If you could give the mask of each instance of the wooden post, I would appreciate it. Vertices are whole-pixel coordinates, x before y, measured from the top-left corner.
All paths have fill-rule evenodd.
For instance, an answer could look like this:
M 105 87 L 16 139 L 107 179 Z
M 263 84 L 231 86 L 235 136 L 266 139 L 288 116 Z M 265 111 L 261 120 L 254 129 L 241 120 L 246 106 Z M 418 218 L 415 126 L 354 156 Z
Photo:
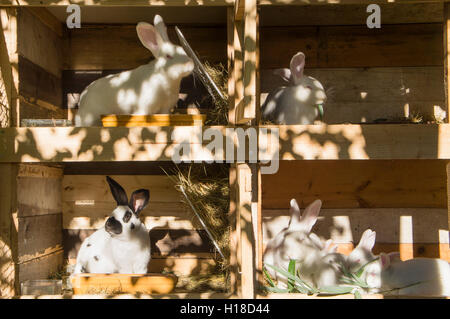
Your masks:
M 450 230 L 450 161 L 447 165 L 447 190 L 448 206 L 447 204 L 448 212 L 448 227 Z
M 17 223 L 14 222 L 17 220 L 16 180 L 18 164 L 0 164 L 0 176 L 2 176 L 2 181 L 0 184 L 0 271 L 0 297 L 11 297 L 15 295 L 16 274 L 17 270 L 15 266 L 15 260 L 17 260 Z
M 13 8 L 2 8 L 0 11 L 0 25 L 1 29 L 0 36 L 0 117 L 0 127 L 6 127 L 19 126 L 19 113 L 18 90 L 18 83 L 19 79 L 18 74 L 18 62 L 17 27 L 17 9 Z
M 450 97 L 449 99 L 450 93 L 450 83 L 449 79 L 450 71 L 450 56 L 449 58 L 450 50 L 450 3 L 446 2 L 444 4 L 444 18 L 443 25 L 444 31 L 443 29 L 444 41 L 444 72 L 445 94 L 445 106 L 446 104 L 445 110 L 447 113 L 447 123 L 450 123 Z

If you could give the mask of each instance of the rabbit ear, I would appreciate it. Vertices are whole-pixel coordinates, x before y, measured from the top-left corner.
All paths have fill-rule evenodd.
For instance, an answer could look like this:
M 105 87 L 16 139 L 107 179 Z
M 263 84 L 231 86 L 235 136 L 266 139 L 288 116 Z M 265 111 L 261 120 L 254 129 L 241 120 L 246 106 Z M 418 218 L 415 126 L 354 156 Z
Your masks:
M 380 253 L 380 259 L 382 267 L 383 270 L 389 267 L 390 265 L 390 257 L 384 253 L 382 253 L 384 252 Z
M 300 209 L 296 200 L 295 199 L 291 199 L 290 203 L 290 207 L 289 212 L 291 216 L 291 218 L 289 224 L 288 229 L 292 230 L 297 228 L 297 225 L 301 224 L 301 218 Z
M 299 84 L 303 76 L 304 67 L 305 63 L 305 57 L 304 53 L 300 52 L 299 52 L 293 56 L 290 63 L 290 70 L 292 75 L 292 79 L 294 83 L 295 84 Z
M 321 208 L 322 203 L 320 199 L 318 199 L 305 208 L 305 211 L 302 217 L 302 224 L 303 229 L 307 232 L 310 232 L 312 228 L 316 222 Z
M 284 81 L 289 82 L 291 81 L 291 71 L 289 69 L 285 68 L 281 68 L 273 71 L 273 74 L 280 76 Z
M 114 180 L 108 176 L 106 176 L 106 178 L 110 188 L 112 194 L 117 203 L 118 206 L 128 205 L 128 199 L 125 190 Z
M 152 52 L 152 54 L 156 57 L 159 55 L 160 47 L 163 41 L 160 35 L 157 31 L 154 26 L 145 22 L 139 22 L 136 27 L 138 37 L 143 45 Z
M 132 208 L 136 215 L 140 215 L 139 214 L 148 204 L 150 196 L 150 194 L 149 190 L 145 189 L 140 189 L 133 192 L 130 198 L 130 201 L 129 206 Z
M 360 241 L 358 245 L 358 247 L 360 247 L 367 251 L 371 251 L 374 246 L 376 237 L 376 232 L 373 231 L 369 229 L 367 229 L 363 234 Z
M 168 37 L 167 30 L 166 26 L 161 16 L 159 15 L 155 15 L 154 20 L 154 25 L 162 39 L 166 42 L 170 42 Z

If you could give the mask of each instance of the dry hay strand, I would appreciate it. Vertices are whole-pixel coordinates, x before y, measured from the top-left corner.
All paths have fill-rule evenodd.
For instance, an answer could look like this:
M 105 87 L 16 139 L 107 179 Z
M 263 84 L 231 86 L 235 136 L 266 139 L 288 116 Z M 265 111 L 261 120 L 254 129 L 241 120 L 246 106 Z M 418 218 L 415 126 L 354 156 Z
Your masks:
M 229 201 L 229 194 L 230 190 L 229 185 L 228 166 L 222 165 L 193 164 L 181 168 L 177 166 L 173 171 L 173 175 L 166 174 L 173 180 L 175 187 L 180 193 L 181 200 L 186 206 L 188 211 L 192 211 L 191 207 L 189 203 L 181 192 L 182 185 L 187 197 L 205 224 L 226 259 L 224 259 L 219 254 L 215 254 L 215 260 L 219 269 L 223 271 L 227 272 L 229 265 L 230 247 L 229 249 L 230 235 L 230 224 L 228 219 Z M 192 212 L 192 218 L 196 219 L 195 213 Z
M 211 65 L 206 61 L 204 64 L 205 69 L 217 86 L 221 92 L 225 99 L 222 99 L 217 93 L 212 99 L 215 107 L 209 110 L 208 109 L 207 118 L 204 125 L 228 125 L 228 93 L 227 89 L 228 77 L 228 72 L 226 68 L 220 63 L 215 65 Z

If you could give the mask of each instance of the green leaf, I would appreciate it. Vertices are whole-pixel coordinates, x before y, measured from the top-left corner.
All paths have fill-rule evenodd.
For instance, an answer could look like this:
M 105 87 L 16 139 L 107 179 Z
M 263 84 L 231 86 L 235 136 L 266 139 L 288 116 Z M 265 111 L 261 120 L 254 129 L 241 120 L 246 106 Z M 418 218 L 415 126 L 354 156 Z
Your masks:
M 296 261 L 292 259 L 289 262 L 288 268 L 288 272 L 292 275 L 295 276 L 295 267 Z M 295 281 L 291 279 L 288 279 L 288 290 L 290 291 L 294 289 Z
M 272 279 L 270 275 L 265 268 L 264 266 L 263 268 L 263 272 L 266 277 L 267 281 L 268 281 L 271 287 L 275 287 L 275 284 L 274 284 Z
M 290 291 L 287 289 L 283 289 L 276 287 L 266 287 L 264 288 L 270 292 L 281 293 L 287 293 Z
M 356 300 L 357 299 L 362 299 L 362 297 L 359 291 L 360 290 L 355 290 L 354 295 Z
M 308 289 L 308 286 L 297 276 L 293 275 L 287 271 L 275 266 L 267 264 L 264 265 L 273 269 L 286 277 L 293 280 L 297 283 L 296 288 L 302 293 L 312 293 L 314 292 L 310 289 Z
M 338 294 L 342 294 L 351 293 L 354 289 L 354 287 L 342 286 L 325 286 L 327 287 L 322 287 L 318 290 L 322 293 Z

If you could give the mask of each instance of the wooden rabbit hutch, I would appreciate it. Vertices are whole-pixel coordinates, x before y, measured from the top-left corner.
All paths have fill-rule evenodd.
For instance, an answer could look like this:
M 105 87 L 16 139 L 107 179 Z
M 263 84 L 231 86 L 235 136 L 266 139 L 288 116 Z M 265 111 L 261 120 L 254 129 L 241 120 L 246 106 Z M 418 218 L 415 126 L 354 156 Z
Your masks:
M 169 167 L 178 142 L 170 138 L 193 133 L 193 127 L 23 127 L 23 119 L 72 119 L 78 95 L 88 83 L 99 77 L 146 63 L 152 56 L 138 41 L 134 28 L 137 21 L 151 21 L 155 13 L 160 13 L 169 27 L 169 38 L 176 40 L 172 27 L 177 25 L 202 60 L 228 67 L 229 125 L 213 127 L 225 135 L 226 128 L 259 128 L 277 130 L 280 140 L 271 140 L 266 152 L 279 151 L 279 170 L 274 174 L 261 174 L 262 162 L 246 161 L 229 163 L 231 237 L 230 242 L 230 288 L 224 293 L 203 292 L 199 293 L 174 292 L 166 297 L 217 298 L 305 298 L 299 294 L 264 294 L 262 286 L 262 257 L 264 246 L 287 222 L 289 200 L 294 197 L 304 207 L 318 197 L 323 200 L 323 208 L 314 231 L 322 237 L 334 239 L 342 253 L 348 253 L 367 227 L 378 232 L 374 252 L 400 250 L 402 259 L 423 256 L 449 260 L 450 136 L 447 76 L 448 20 L 450 8 L 444 1 L 372 2 L 381 4 L 381 29 L 367 29 L 367 2 L 354 0 L 326 1 L 269 0 L 143 1 L 79 1 L 82 10 L 81 29 L 68 29 L 65 24 L 67 1 L 1 1 L 0 76 L 1 102 L 0 157 L 0 241 L 1 297 L 20 295 L 20 283 L 25 280 L 45 278 L 67 259 L 73 262 L 81 240 L 101 226 L 114 205 L 104 180 L 105 175 L 114 176 L 129 191 L 145 186 L 152 191 L 149 208 L 144 213 L 145 224 L 155 229 L 156 246 L 149 272 L 173 271 L 186 276 L 205 273 L 214 262 L 211 243 L 179 200 L 179 195 L 159 167 Z M 315 125 L 270 125 L 261 123 L 259 109 L 267 94 L 281 83 L 271 74 L 274 69 L 288 67 L 291 56 L 299 51 L 306 54 L 306 74 L 316 77 L 330 91 L 322 124 Z M 225 160 L 222 154 L 213 156 L 205 150 L 206 142 L 190 141 L 191 160 Z M 191 102 L 182 88 L 180 97 L 183 108 Z M 435 116 L 443 111 L 448 116 L 442 121 Z M 368 298 L 383 298 L 379 294 Z

